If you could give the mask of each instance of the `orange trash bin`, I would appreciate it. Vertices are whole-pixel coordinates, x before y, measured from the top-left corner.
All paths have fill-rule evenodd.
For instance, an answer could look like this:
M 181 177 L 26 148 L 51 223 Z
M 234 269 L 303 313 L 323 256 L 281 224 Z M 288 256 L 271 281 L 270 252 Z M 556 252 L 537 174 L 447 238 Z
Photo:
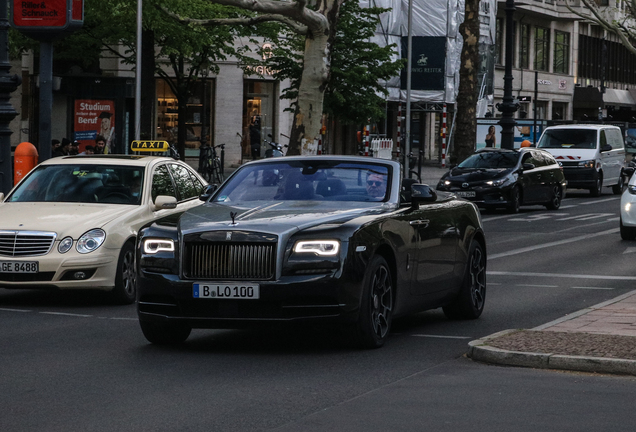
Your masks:
M 14 185 L 16 184 L 34 168 L 38 163 L 38 152 L 35 146 L 29 142 L 21 142 L 16 148 L 14 154 Z

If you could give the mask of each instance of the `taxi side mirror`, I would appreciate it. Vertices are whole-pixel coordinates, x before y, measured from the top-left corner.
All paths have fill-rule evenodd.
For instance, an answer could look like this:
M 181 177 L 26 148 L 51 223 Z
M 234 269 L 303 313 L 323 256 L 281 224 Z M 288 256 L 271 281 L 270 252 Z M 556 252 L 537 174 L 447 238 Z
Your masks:
M 435 202 L 437 199 L 437 193 L 429 186 L 425 184 L 412 184 L 411 187 L 411 204 L 413 208 L 417 208 L 421 202 Z
M 175 209 L 177 206 L 177 202 L 176 198 L 171 196 L 160 195 L 155 198 L 154 206 L 155 210 L 171 209 Z
M 219 185 L 215 184 L 211 184 L 213 185 L 207 185 L 202 192 L 199 197 L 199 200 L 204 201 L 208 201 L 213 194 L 218 189 Z

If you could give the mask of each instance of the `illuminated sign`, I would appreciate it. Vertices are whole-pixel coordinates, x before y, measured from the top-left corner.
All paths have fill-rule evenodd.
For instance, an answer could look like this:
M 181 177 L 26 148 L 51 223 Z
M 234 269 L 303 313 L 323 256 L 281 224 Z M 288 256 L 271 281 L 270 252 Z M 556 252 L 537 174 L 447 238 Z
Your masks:
M 131 145 L 131 150 L 139 152 L 164 152 L 169 150 L 169 143 L 165 141 L 133 141 Z

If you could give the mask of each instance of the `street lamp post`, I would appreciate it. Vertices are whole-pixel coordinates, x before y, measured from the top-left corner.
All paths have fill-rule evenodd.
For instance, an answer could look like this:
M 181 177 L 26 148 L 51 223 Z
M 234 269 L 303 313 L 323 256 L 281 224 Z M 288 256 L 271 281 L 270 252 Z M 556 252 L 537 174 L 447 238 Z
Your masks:
M 501 147 L 505 149 L 514 149 L 514 128 L 516 123 L 512 115 L 518 110 L 518 103 L 515 102 L 512 94 L 512 83 L 513 79 L 512 72 L 512 64 L 514 39 L 513 28 L 513 17 L 515 9 L 514 0 L 506 0 L 506 29 L 505 38 L 506 42 L 505 57 L 504 92 L 502 103 L 497 104 L 497 108 L 502 114 L 499 124 L 502 128 L 502 134 Z
M 9 62 L 8 49 L 8 1 L 0 1 L 0 192 L 7 194 L 11 190 L 13 182 L 11 160 L 11 142 L 10 137 L 12 132 L 9 126 L 11 121 L 17 116 L 17 112 L 9 102 L 11 92 L 15 91 L 21 82 L 21 78 L 17 75 L 10 75 L 9 73 L 11 66 Z M 50 140 L 48 144 L 50 146 Z

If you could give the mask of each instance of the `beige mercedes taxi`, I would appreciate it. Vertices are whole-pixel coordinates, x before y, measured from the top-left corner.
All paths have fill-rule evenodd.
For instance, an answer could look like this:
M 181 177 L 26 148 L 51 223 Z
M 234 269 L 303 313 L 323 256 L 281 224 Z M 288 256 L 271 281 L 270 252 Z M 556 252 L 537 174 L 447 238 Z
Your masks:
M 139 228 L 154 219 L 181 212 L 203 203 L 199 198 L 208 185 L 197 172 L 183 162 L 167 157 L 128 155 L 90 155 L 52 158 L 38 165 L 5 197 L 0 192 L 0 288 L 20 288 L 95 289 L 111 291 L 114 300 L 120 303 L 133 303 L 136 297 L 135 268 L 134 263 L 136 234 Z

